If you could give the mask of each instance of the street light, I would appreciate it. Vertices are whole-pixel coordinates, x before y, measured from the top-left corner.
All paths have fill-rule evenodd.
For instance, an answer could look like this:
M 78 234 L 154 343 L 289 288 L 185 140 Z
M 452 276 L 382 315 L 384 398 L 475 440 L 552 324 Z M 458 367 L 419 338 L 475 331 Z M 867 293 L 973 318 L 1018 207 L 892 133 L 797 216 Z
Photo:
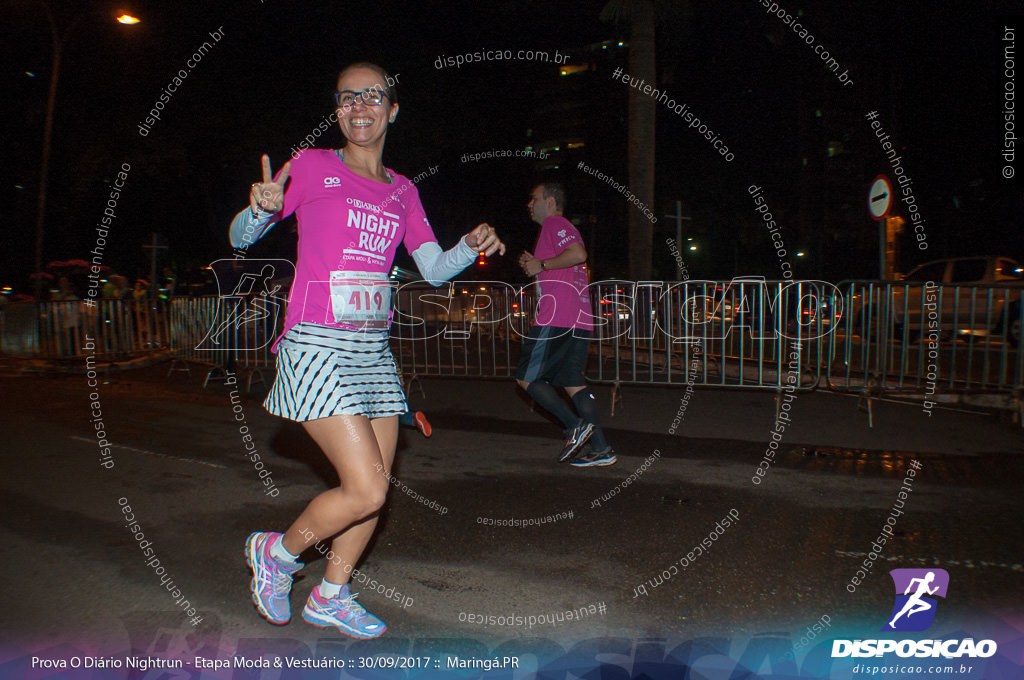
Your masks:
M 39 0 L 45 11 L 50 26 L 52 41 L 52 64 L 44 126 L 43 148 L 41 162 L 39 192 L 37 204 L 36 235 L 34 270 L 37 274 L 42 271 L 44 230 L 47 198 L 47 190 L 56 94 L 64 48 L 70 35 L 88 13 L 81 14 L 69 24 L 63 34 L 60 33 L 54 13 L 46 0 Z M 139 19 L 127 14 L 123 14 L 116 20 L 127 25 L 139 23 Z M 41 299 L 42 283 L 41 277 L 37 276 L 35 294 L 37 301 Z

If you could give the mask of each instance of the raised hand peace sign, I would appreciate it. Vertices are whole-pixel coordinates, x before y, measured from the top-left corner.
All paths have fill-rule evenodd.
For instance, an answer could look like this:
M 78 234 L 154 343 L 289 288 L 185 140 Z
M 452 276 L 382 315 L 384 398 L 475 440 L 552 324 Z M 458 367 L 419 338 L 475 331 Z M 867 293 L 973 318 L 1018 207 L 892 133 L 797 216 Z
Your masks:
M 266 212 L 276 213 L 282 210 L 284 202 L 284 192 L 291 166 L 291 161 L 287 162 L 281 170 L 278 179 L 274 182 L 269 156 L 265 154 L 261 156 L 263 181 L 252 184 L 250 195 L 250 205 L 254 214 L 258 208 Z

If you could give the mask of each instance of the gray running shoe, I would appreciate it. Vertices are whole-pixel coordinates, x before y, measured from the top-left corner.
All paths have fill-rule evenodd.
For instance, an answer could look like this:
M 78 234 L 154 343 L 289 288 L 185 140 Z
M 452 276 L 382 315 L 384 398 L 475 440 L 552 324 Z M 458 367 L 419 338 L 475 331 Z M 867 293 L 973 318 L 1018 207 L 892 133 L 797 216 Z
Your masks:
M 558 462 L 564 462 L 572 458 L 589 439 L 592 435 L 594 430 L 593 424 L 580 420 L 577 425 L 566 432 L 566 437 L 560 457 Z

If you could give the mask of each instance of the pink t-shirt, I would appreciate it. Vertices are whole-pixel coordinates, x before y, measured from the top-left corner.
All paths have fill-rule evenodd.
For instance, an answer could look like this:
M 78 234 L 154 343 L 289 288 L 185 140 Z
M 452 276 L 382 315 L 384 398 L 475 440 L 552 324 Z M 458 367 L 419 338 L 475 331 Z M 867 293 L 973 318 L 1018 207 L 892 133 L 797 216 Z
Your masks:
M 394 183 L 386 184 L 364 178 L 352 172 L 332 150 L 310 149 L 302 151 L 294 158 L 285 192 L 281 219 L 295 213 L 298 221 L 298 247 L 296 272 L 289 296 L 284 332 L 301 322 L 344 328 L 333 319 L 330 291 L 331 271 L 389 273 L 400 241 L 410 254 L 425 242 L 437 241 L 422 206 L 415 186 L 406 177 L 389 170 Z
M 589 330 L 593 330 L 591 301 L 587 290 L 588 280 L 587 270 L 582 263 L 569 268 L 541 271 L 537 276 L 540 292 L 536 325 Z M 533 256 L 543 260 L 558 256 L 572 243 L 584 243 L 576 227 L 564 217 L 552 215 L 544 219 Z

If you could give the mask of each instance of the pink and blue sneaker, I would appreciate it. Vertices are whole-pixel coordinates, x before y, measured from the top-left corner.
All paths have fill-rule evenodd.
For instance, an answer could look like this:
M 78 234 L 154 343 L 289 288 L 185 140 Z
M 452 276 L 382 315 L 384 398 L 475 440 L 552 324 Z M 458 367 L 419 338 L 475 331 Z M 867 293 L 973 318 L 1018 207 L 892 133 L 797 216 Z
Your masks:
M 323 627 L 335 627 L 340 632 L 356 639 L 373 639 L 383 634 L 387 628 L 383 621 L 368 612 L 355 600 L 357 593 L 352 593 L 347 583 L 338 595 L 329 599 L 320 595 L 320 584 L 313 588 L 302 614 L 303 619 L 314 626 Z
M 282 540 L 283 534 L 275 532 L 253 532 L 246 541 L 247 562 L 253 573 L 250 587 L 253 602 L 261 615 L 271 623 L 277 625 L 287 624 L 291 617 L 289 598 L 292 582 L 292 575 L 304 565 L 297 563 L 291 564 L 280 561 L 271 554 L 270 549 L 273 544 Z

